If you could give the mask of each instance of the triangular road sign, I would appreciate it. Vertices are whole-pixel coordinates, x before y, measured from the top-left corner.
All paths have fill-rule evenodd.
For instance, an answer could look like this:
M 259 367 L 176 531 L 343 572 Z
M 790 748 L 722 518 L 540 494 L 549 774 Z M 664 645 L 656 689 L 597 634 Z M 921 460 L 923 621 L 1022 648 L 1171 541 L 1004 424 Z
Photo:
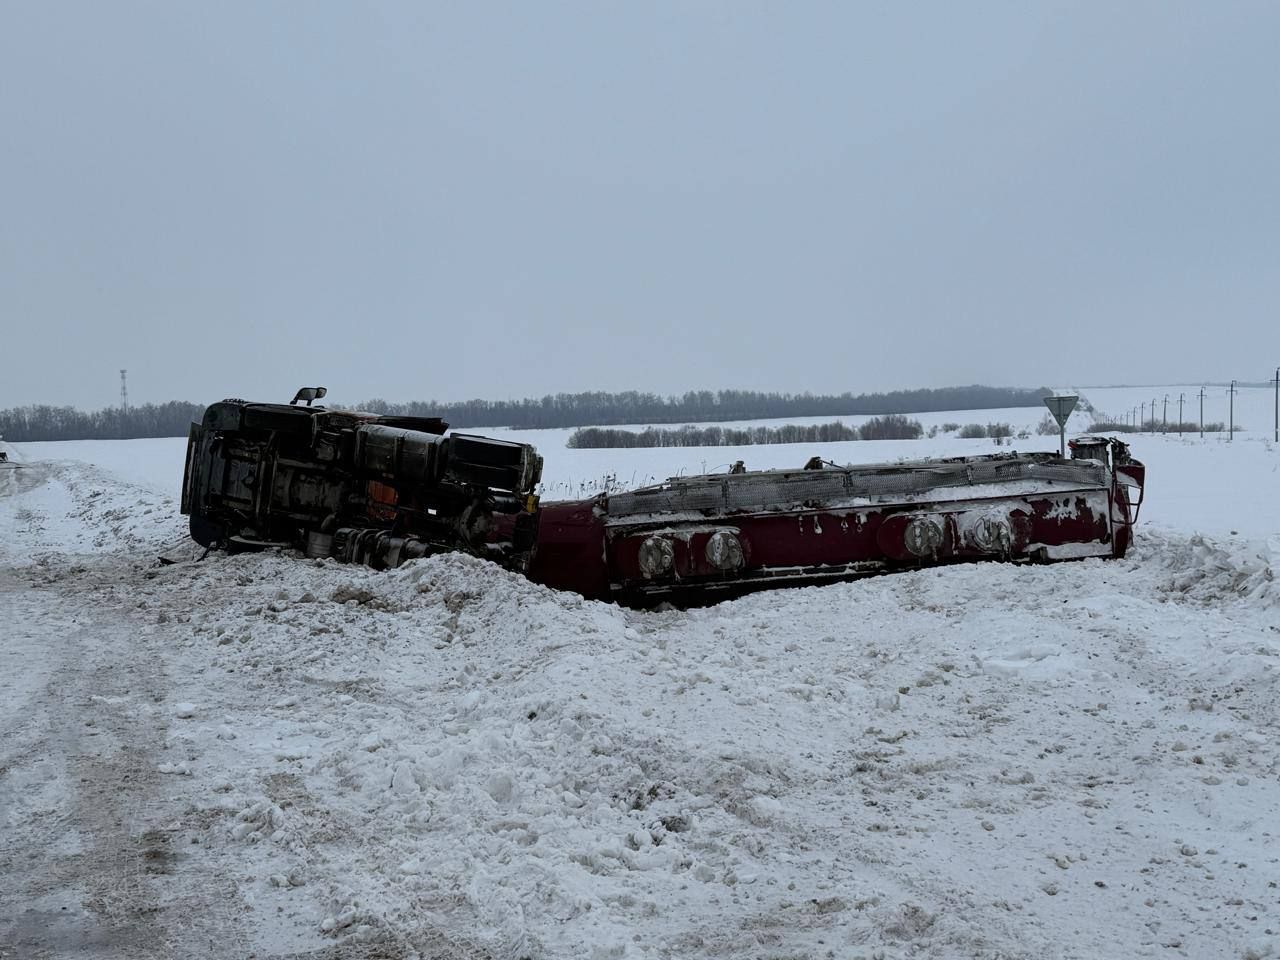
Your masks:
M 1044 397 L 1044 403 L 1060 427 L 1065 427 L 1068 418 L 1078 402 L 1079 397 L 1075 395 L 1064 395 Z

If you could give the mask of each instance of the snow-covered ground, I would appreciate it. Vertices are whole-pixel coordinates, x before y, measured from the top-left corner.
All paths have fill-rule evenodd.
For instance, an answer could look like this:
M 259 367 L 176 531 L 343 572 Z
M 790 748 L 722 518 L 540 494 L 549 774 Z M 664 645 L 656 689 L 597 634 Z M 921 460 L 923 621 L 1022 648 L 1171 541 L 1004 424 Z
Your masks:
M 1263 437 L 1262 403 L 1237 440 L 1134 436 L 1150 478 L 1136 547 L 1125 560 L 1027 567 L 993 564 L 937 569 L 834 586 L 766 593 L 695 611 L 635 612 L 552 592 L 467 557 L 432 558 L 386 573 L 278 555 L 195 558 L 176 508 L 184 441 L 26 445 L 12 450 L 22 468 L 0 471 L 0 902 L 0 957 L 227 957 L 1280 957 L 1280 583 L 1280 452 Z M 792 466 L 812 454 L 859 461 L 994 450 L 989 441 L 931 440 L 704 451 L 573 451 L 521 430 L 546 456 L 550 483 L 692 471 L 705 455 Z M 1014 418 L 985 412 L 938 415 L 960 423 Z

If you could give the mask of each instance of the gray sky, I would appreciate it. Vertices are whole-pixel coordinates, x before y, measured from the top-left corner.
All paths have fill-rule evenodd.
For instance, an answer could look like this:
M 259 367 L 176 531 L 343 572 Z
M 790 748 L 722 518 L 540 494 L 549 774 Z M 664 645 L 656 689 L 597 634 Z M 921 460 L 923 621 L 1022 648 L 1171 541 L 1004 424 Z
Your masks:
M 510 397 L 587 389 L 678 391 L 706 387 L 853 392 L 929 385 L 1185 381 L 1268 377 L 1280 357 L 1280 3 L 612 3 L 0 3 L 0 407 L 41 401 L 99 407 L 118 402 L 118 367 L 129 367 L 132 400 L 287 399 L 300 384 L 326 383 L 332 400 Z

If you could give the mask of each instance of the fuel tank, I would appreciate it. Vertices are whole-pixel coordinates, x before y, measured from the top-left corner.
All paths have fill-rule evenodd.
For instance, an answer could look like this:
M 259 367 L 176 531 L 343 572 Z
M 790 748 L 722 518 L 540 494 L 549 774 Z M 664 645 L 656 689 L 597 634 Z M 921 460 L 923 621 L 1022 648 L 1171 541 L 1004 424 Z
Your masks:
M 535 581 L 595 598 L 634 604 L 711 602 L 754 589 L 825 582 L 939 564 L 997 560 L 1031 562 L 1122 557 L 1130 544 L 1145 481 L 1145 469 L 1118 439 L 1089 437 L 1073 441 L 1070 458 L 1051 453 L 1008 454 L 841 467 L 822 464 L 812 469 L 752 471 L 673 478 L 653 486 L 583 501 L 544 504 L 529 574 Z

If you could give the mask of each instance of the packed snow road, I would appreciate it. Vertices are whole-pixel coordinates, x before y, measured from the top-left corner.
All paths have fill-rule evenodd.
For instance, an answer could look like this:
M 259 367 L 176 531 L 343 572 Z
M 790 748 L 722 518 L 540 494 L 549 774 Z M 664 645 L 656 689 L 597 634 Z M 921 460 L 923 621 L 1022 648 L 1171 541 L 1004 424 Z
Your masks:
M 761 595 L 697 611 L 637 613 L 554 593 L 468 557 L 437 557 L 385 573 L 280 555 L 194 560 L 171 496 L 84 464 L 29 463 L 23 481 L 0 490 L 0 602 L 7 636 L 0 653 L 0 957 L 1260 957 L 1280 954 L 1280 758 L 1276 676 L 1280 643 L 1280 599 L 1271 546 L 1144 527 L 1129 559 L 1044 566 L 972 565 Z

